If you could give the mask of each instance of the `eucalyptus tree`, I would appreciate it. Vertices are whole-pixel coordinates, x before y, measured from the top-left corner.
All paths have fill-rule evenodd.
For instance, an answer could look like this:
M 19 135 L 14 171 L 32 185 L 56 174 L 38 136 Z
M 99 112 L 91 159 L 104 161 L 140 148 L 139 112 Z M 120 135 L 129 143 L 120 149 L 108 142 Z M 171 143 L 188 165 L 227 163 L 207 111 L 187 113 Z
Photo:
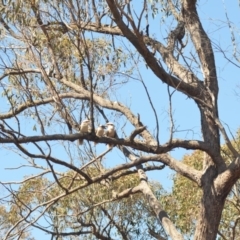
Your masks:
M 177 173 L 174 177 L 174 183 L 173 187 L 172 192 L 162 195 L 161 200 L 162 204 L 169 214 L 171 218 L 175 223 L 177 227 L 184 235 L 186 239 L 191 239 L 191 237 L 194 233 L 197 220 L 199 212 L 199 205 L 201 200 L 202 192 L 201 188 L 198 187 L 197 184 L 184 177 Z M 238 179 L 234 186 L 231 190 L 226 199 L 220 223 L 218 229 L 218 235 L 217 239 L 228 239 L 235 240 L 239 239 L 239 233 L 240 227 L 239 218 L 240 208 L 239 210 L 240 194 L 240 188 L 239 181 Z M 182 161 L 189 166 L 194 167 L 195 169 L 202 170 L 202 164 L 203 152 L 198 150 L 190 154 L 184 156 Z M 230 164 L 231 158 L 231 154 L 226 146 L 222 146 L 222 155 L 224 158 L 226 163 Z M 239 150 L 239 131 L 238 134 L 234 139 L 233 145 Z
M 31 226 L 58 237 L 75 236 L 103 239 L 115 238 L 109 227 L 110 222 L 117 227 L 123 239 L 129 239 L 125 228 L 115 224 L 113 217 L 107 225 L 99 224 L 100 217 L 105 224 L 114 209 L 104 206 L 106 202 L 113 202 L 142 193 L 165 232 L 173 239 L 184 239 L 168 216 L 148 181 L 146 171 L 162 170 L 164 166 L 168 166 L 179 174 L 189 179 L 202 189 L 198 219 L 194 233 L 194 240 L 203 239 L 212 240 L 216 238 L 225 200 L 240 175 L 239 153 L 230 140 L 224 127 L 219 118 L 218 105 L 219 80 L 217 74 L 213 45 L 203 26 L 197 10 L 197 0 L 122 1 L 112 0 L 103 1 L 66 0 L 26 0 L 2 1 L 0 9 L 1 39 L 1 75 L 0 79 L 3 108 L 8 110 L 0 112 L 0 142 L 3 147 L 20 155 L 25 161 L 19 168 L 25 167 L 27 175 L 32 174 L 19 181 L 2 183 L 8 194 L 0 200 L 9 202 L 16 214 L 4 227 L 4 239 L 26 236 Z M 177 91 L 195 103 L 195 107 L 199 111 L 202 136 L 195 138 L 176 138 L 176 130 L 174 116 L 172 109 L 172 97 Z M 169 101 L 169 139 L 161 142 L 159 111 L 148 88 L 149 83 L 156 85 L 155 92 L 161 91 L 159 85 L 151 77 L 167 85 L 166 96 Z M 170 151 L 180 148 L 203 151 L 202 162 L 202 169 L 197 169 L 179 161 L 170 155 Z M 140 82 L 146 91 L 132 96 L 146 99 L 140 113 L 135 112 L 130 102 L 132 98 L 130 94 L 140 90 L 131 87 L 134 81 Z M 94 128 L 104 123 L 113 122 L 117 131 L 114 137 L 96 136 Z M 122 181 L 137 172 L 139 176 L 139 181 L 113 189 L 114 184 L 118 181 Z M 229 163 L 225 162 L 220 150 L 220 135 L 231 153 Z M 164 235 L 149 225 L 149 235 L 158 239 L 165 239 Z M 89 130 L 80 132 L 82 120 L 89 120 Z M 148 116 L 153 116 L 151 122 L 155 129 L 146 128 Z M 84 197 L 88 197 L 88 208 L 84 209 Z M 84 140 L 84 145 L 78 146 L 76 140 Z M 106 143 L 111 147 L 98 152 Z M 104 160 L 111 164 L 111 168 L 104 167 Z M 76 194 L 80 194 L 83 198 L 77 202 Z M 49 214 L 52 221 L 47 228 L 44 224 L 49 222 Z M 77 225 L 67 223 L 74 218 Z M 145 76 L 145 71 L 151 71 L 152 75 Z M 160 26 L 166 30 L 162 37 Z M 103 192 L 102 185 L 107 188 L 105 196 Z M 100 213 L 90 214 L 94 208 Z M 5 208 L 4 215 L 12 209 Z M 87 210 L 90 215 L 80 215 Z M 99 142 L 95 147 L 92 142 Z M 75 203 L 74 208 L 70 199 Z

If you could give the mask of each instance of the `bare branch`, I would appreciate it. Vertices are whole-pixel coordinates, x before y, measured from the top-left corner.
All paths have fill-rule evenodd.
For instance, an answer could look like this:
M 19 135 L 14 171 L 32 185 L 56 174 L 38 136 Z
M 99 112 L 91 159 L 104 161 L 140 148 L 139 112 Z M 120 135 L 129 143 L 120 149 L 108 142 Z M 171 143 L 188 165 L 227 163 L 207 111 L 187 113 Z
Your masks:
M 136 140 L 133 143 L 129 138 L 123 139 L 103 137 L 98 137 L 98 143 L 111 143 L 114 145 L 120 145 L 134 147 L 135 149 L 150 153 L 154 153 L 158 154 L 165 153 L 172 150 L 172 149 L 181 147 L 187 149 L 193 149 L 191 150 L 198 149 L 211 153 L 208 144 L 204 142 L 195 140 L 186 140 L 174 139 L 169 143 L 164 144 L 159 146 L 153 145 L 140 141 Z M 65 140 L 74 141 L 78 139 L 85 139 L 89 141 L 96 141 L 96 136 L 89 133 L 78 133 L 76 134 L 70 134 L 62 135 L 64 134 L 59 134 L 40 136 L 35 136 L 19 138 L 16 140 L 19 144 L 24 143 L 35 142 L 46 141 Z M 14 143 L 16 139 L 8 138 L 0 138 L 0 143 Z
M 134 131 L 130 134 L 129 138 L 130 142 L 133 142 L 135 137 L 139 134 L 146 129 L 146 126 L 142 126 L 144 127 L 139 127 L 134 129 Z

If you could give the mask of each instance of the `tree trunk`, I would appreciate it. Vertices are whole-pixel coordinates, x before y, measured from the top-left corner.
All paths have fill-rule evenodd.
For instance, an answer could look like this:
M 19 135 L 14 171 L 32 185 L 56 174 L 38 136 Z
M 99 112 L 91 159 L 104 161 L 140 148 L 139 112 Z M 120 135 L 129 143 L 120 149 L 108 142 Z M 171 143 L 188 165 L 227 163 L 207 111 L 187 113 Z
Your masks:
M 200 211 L 196 229 L 195 233 L 194 240 L 215 240 L 216 238 L 223 208 L 224 206 L 225 198 L 221 196 L 217 195 L 215 189 L 211 183 L 212 186 L 208 186 L 206 184 L 203 190 L 203 194 L 200 207 Z

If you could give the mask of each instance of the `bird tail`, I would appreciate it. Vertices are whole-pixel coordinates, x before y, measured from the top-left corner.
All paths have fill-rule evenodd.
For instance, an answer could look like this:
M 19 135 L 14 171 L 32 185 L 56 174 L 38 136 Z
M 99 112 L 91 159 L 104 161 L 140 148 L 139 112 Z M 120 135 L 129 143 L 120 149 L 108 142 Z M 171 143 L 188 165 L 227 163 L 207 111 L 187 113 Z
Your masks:
M 78 139 L 78 145 L 82 145 L 83 143 L 83 139 Z
M 107 148 L 109 149 L 113 147 L 115 145 L 111 144 L 107 144 Z

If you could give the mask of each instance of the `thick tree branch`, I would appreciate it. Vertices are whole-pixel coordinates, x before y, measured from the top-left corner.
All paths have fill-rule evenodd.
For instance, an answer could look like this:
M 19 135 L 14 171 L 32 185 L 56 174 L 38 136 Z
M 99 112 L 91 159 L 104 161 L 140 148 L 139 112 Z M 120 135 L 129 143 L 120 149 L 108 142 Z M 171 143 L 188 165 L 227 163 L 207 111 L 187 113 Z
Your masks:
M 201 82 L 197 77 L 192 71 L 188 70 L 182 66 L 173 55 L 171 51 L 161 43 L 158 41 L 149 37 L 145 36 L 144 35 L 143 39 L 146 44 L 150 46 L 158 52 L 160 53 L 163 58 L 164 61 L 167 65 L 172 73 L 176 76 L 182 81 L 186 83 L 189 83 L 189 87 L 188 84 L 180 83 L 183 84 L 182 88 L 180 86 L 179 89 L 180 90 L 183 88 L 189 89 L 190 90 L 186 93 L 193 97 L 197 97 L 197 96 L 202 93 L 199 91 L 199 87 L 202 87 Z
M 145 152 L 159 154 L 168 152 L 176 148 L 182 148 L 194 150 L 199 149 L 203 151 L 209 151 L 208 144 L 204 143 L 205 142 L 195 140 L 191 140 L 187 141 L 187 140 L 174 139 L 169 143 L 162 145 L 158 146 L 154 145 L 150 145 L 141 141 L 136 140 L 132 142 L 129 138 L 125 139 L 121 139 L 104 137 L 98 137 L 97 139 L 99 143 L 110 143 L 116 145 L 120 145 L 132 147 L 138 150 L 144 151 Z M 74 141 L 78 139 L 85 139 L 89 141 L 96 141 L 96 136 L 89 133 L 78 133 L 74 134 L 57 134 L 40 136 L 21 137 L 16 139 L 19 144 L 26 143 L 46 141 L 52 141 L 63 140 Z M 14 143 L 16 140 L 12 138 L 0 138 L 0 143 Z
M 146 129 L 146 126 L 142 126 L 144 127 L 139 127 L 134 129 L 134 131 L 130 134 L 129 139 L 132 143 L 135 137 Z
M 161 67 L 159 65 L 156 58 L 153 55 L 148 49 L 145 44 L 142 37 L 140 37 L 134 34 L 127 26 L 123 21 L 121 16 L 116 6 L 116 5 L 115 1 L 110 0 L 106 0 L 112 13 L 114 18 L 114 20 L 122 32 L 125 37 L 129 40 L 142 56 L 148 65 L 156 75 L 158 77 L 164 82 L 177 89 L 187 94 L 188 95 L 193 96 L 192 92 L 193 90 L 197 91 L 197 88 L 185 83 L 182 81 L 170 75 Z M 200 93 L 199 90 L 198 88 L 198 93 Z M 185 79 L 186 77 L 188 75 L 185 75 Z M 189 89 L 190 87 L 191 91 Z
M 208 36 L 204 30 L 200 21 L 196 8 L 196 1 L 190 0 L 182 0 L 182 10 L 183 18 L 186 27 L 190 33 L 190 35 L 200 60 L 204 75 L 205 83 L 215 97 L 216 102 L 217 100 L 218 90 L 218 86 L 216 70 L 214 54 L 212 48 L 211 42 Z
M 216 178 L 214 182 L 215 188 L 216 186 L 216 191 L 223 196 L 224 199 L 229 193 L 232 187 L 236 182 L 240 175 L 240 154 L 227 168 L 227 169 Z
M 141 127 L 144 125 L 141 125 L 137 118 L 131 111 L 131 110 L 126 107 L 122 104 L 117 102 L 113 102 L 108 100 L 101 97 L 96 94 L 93 94 L 93 99 L 94 103 L 106 108 L 115 110 L 120 112 L 124 114 L 131 123 L 136 127 Z M 69 87 L 73 89 L 77 92 L 84 95 L 86 99 L 90 100 L 91 96 L 90 97 L 90 92 L 87 90 L 86 90 L 80 86 L 69 81 L 64 78 L 63 78 L 59 80 Z M 155 143 L 156 141 L 148 131 L 149 130 L 144 130 L 141 134 L 145 139 L 147 142 L 151 143 Z
M 150 60 L 156 64 L 151 64 L 158 70 L 158 75 L 153 71 L 159 78 L 160 74 L 163 77 L 160 77 L 162 81 L 192 97 L 196 97 L 201 94 L 201 90 L 197 87 L 200 83 L 199 79 L 191 72 L 184 68 L 173 56 L 170 50 L 162 45 L 160 42 L 147 36 L 142 36 L 142 40 L 145 44 L 149 45 L 160 53 L 168 66 L 177 78 L 175 78 L 164 71 L 157 63 L 157 61 L 149 50 L 144 46 L 137 45 L 145 50 L 147 54 L 146 58 Z M 103 25 L 103 24 L 99 27 L 97 23 L 92 22 L 90 23 L 80 22 L 79 25 L 75 23 L 71 23 L 68 25 L 70 30 L 85 29 L 83 30 L 91 31 L 104 34 L 111 34 L 117 36 L 119 35 L 126 38 L 126 35 L 122 33 L 121 29 L 118 25 L 113 27 L 108 25 Z M 138 37 L 134 35 L 132 31 L 125 26 L 125 30 L 129 33 L 127 36 L 129 35 L 133 38 L 135 43 L 140 42 Z M 56 24 L 62 26 L 61 22 L 55 24 Z M 50 24 L 46 26 L 48 27 L 54 24 Z M 145 58 L 146 54 L 141 54 Z M 200 95 L 198 99 L 201 99 Z M 190 84 L 185 84 L 185 82 L 188 83 Z M 133 44 L 137 49 L 137 47 Z

